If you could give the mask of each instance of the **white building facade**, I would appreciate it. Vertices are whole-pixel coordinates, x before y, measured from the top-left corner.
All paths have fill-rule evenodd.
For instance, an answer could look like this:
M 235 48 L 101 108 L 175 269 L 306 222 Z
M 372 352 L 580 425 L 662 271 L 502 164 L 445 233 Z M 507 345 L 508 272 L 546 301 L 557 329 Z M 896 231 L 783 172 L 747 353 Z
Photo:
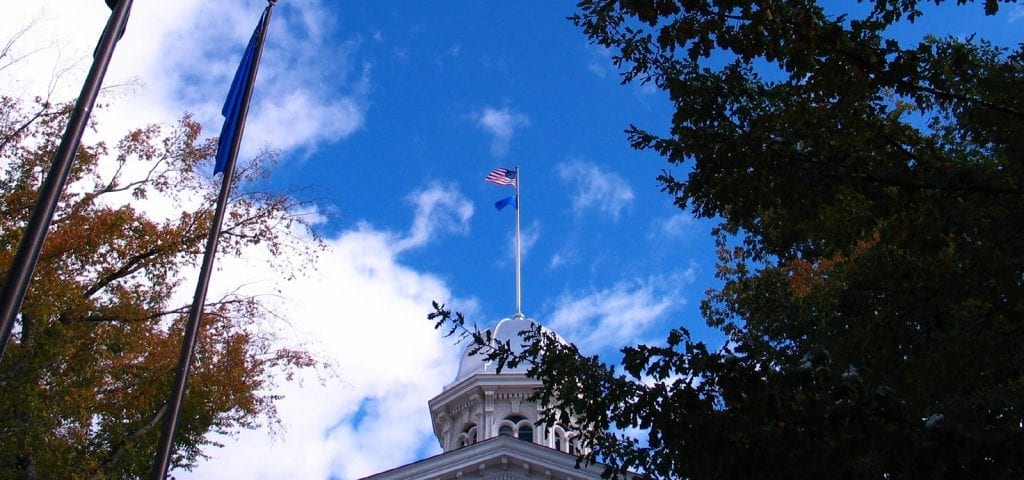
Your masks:
M 537 421 L 544 413 L 544 406 L 530 400 L 530 396 L 541 384 L 525 375 L 525 366 L 504 369 L 498 374 L 493 364 L 483 361 L 479 355 L 470 355 L 468 350 L 464 353 L 456 379 L 428 403 L 435 434 L 444 453 L 368 477 L 363 480 L 460 480 L 465 479 L 496 480 L 545 479 L 570 480 L 599 479 L 603 469 L 600 465 L 575 467 L 578 448 L 574 433 L 559 425 L 549 427 Z M 492 330 L 492 337 L 497 342 L 509 341 L 512 348 L 521 347 L 519 333 L 537 325 L 534 321 L 519 315 L 501 320 Z

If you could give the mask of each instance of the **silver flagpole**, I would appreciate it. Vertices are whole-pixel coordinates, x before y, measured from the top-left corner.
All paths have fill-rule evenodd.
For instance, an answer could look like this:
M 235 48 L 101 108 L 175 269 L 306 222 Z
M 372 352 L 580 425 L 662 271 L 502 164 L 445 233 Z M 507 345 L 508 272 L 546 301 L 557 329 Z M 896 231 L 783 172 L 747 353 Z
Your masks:
M 515 260 L 516 266 L 516 317 L 523 317 L 521 305 L 521 253 L 520 230 L 520 210 L 521 206 L 520 195 L 520 185 L 521 183 L 520 168 L 517 164 L 516 171 L 516 180 L 515 189 L 516 203 L 515 226 L 515 242 L 516 256 Z

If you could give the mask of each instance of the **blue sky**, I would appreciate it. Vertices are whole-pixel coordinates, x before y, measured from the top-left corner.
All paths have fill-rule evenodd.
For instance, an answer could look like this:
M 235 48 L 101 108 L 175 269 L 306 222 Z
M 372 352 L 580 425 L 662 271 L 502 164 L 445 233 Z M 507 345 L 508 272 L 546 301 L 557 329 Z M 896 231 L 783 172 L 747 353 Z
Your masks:
M 439 273 L 456 287 L 456 295 L 476 297 L 482 319 L 492 320 L 510 314 L 513 306 L 512 211 L 497 212 L 491 204 L 512 190 L 484 183 L 481 178 L 492 168 L 522 166 L 522 227 L 525 246 L 523 293 L 525 312 L 542 319 L 551 315 L 560 298 L 613 288 L 619 282 L 680 275 L 708 253 L 707 245 L 679 245 L 681 239 L 706 240 L 706 228 L 693 225 L 656 190 L 653 178 L 661 166 L 653 156 L 632 151 L 622 132 L 631 121 L 663 129 L 670 112 L 661 94 L 645 88 L 621 88 L 604 52 L 592 46 L 565 18 L 572 10 L 554 2 L 465 2 L 454 9 L 408 2 L 399 7 L 356 5 L 343 9 L 337 27 L 358 50 L 344 66 L 343 78 L 368 71 L 372 79 L 365 122 L 361 130 L 343 141 L 321 147 L 313 156 L 283 167 L 279 181 L 300 184 L 312 178 L 331 179 L 325 187 L 333 194 L 339 218 L 326 227 L 339 229 L 361 219 L 377 225 L 407 224 L 411 211 L 408 195 L 433 184 L 458 189 L 474 207 L 474 217 L 462 228 L 452 228 L 452 236 L 402 256 L 409 265 Z
M 312 272 L 289 282 L 265 264 L 265 253 L 255 252 L 239 261 L 223 261 L 211 288 L 272 293 L 282 323 L 269 326 L 287 342 L 304 345 L 335 364 L 334 371 L 308 375 L 302 385 L 282 384 L 281 427 L 272 437 L 266 428 L 219 440 L 226 444 L 186 478 L 357 478 L 439 452 L 425 402 L 455 377 L 457 348 L 434 332 L 426 318 L 432 300 L 443 301 L 485 327 L 514 312 L 513 211 L 496 211 L 492 204 L 513 190 L 483 182 L 493 167 L 522 167 L 523 311 L 591 352 L 615 360 L 617 348 L 628 343 L 660 341 L 669 327 L 684 325 L 701 338 L 718 343 L 718 336 L 704 327 L 697 310 L 704 291 L 715 284 L 711 222 L 694 219 L 657 188 L 655 178 L 667 164 L 655 155 L 630 149 L 623 132 L 631 123 L 656 132 L 666 131 L 671 111 L 663 94 L 643 85 L 622 86 L 606 52 L 592 45 L 567 19 L 574 2 L 539 1 L 381 2 L 282 0 L 275 9 L 243 146 L 243 158 L 264 147 L 281 151 L 280 164 L 264 188 L 280 191 L 300 189 L 329 246 Z M 220 130 L 219 108 L 245 44 L 265 3 L 247 0 L 212 2 L 182 0 L 175 2 L 136 2 L 126 35 L 115 52 L 102 100 L 111 106 L 94 117 L 101 127 L 86 140 L 117 138 L 131 126 L 172 121 L 186 111 L 194 113 L 212 136 Z M 6 93 L 29 97 L 50 92 L 55 99 L 71 98 L 80 89 L 93 45 L 109 12 L 101 1 L 51 0 L 8 5 L 0 25 L 0 39 L 32 23 L 18 48 L 29 54 L 17 67 L 0 71 L 0 87 Z M 915 36 L 936 29 L 957 35 L 981 34 L 1005 43 L 1017 42 L 1024 9 L 1010 4 L 991 20 L 963 13 L 982 9 L 974 5 L 929 17 L 898 33 Z M 149 205 L 155 216 L 174 210 L 166 205 Z

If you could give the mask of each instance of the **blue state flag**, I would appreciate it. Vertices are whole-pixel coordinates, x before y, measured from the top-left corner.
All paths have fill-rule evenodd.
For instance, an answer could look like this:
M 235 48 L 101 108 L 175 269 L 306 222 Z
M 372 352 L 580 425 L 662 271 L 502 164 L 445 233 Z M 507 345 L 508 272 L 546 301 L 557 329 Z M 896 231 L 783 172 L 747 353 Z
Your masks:
M 241 115 L 245 93 L 250 83 L 254 80 L 250 74 L 256 56 L 255 51 L 268 15 L 264 14 L 261 18 L 245 50 L 242 60 L 237 69 L 221 113 L 225 118 L 219 139 L 215 162 L 214 175 L 225 171 L 233 141 L 238 134 L 242 120 Z
M 502 199 L 498 201 L 494 204 L 496 208 L 500 211 L 507 206 L 511 205 L 516 208 L 518 208 L 517 200 L 517 196 L 511 196 Z

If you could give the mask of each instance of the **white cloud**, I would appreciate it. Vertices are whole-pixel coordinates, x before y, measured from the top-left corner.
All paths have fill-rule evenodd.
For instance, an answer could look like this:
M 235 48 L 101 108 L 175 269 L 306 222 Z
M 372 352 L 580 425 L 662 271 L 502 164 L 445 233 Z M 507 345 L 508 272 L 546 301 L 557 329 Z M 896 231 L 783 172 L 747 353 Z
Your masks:
M 605 79 L 614 76 L 614 78 L 621 80 L 618 69 L 615 67 L 613 59 L 613 50 L 599 45 L 590 44 L 587 49 L 587 62 L 586 69 L 598 78 Z M 647 103 L 649 97 L 659 95 L 661 91 L 654 82 L 633 82 L 628 84 L 628 88 L 634 93 L 638 101 Z
M 553 270 L 576 263 L 578 253 L 573 247 L 568 247 L 562 251 L 555 253 L 551 258 L 549 264 L 549 268 Z
M 243 50 L 257 22 L 262 6 L 248 2 L 203 2 L 199 0 L 183 0 L 172 2 L 134 2 L 124 37 L 116 46 L 99 101 L 113 103 L 101 127 L 100 137 L 118 135 L 140 125 L 172 121 L 186 111 L 194 112 L 209 136 L 218 135 L 222 120 L 220 109 Z M 250 156 L 263 147 L 286 151 L 314 149 L 321 143 L 343 139 L 364 125 L 369 69 L 353 61 L 355 44 L 324 57 L 326 34 L 333 25 L 333 16 L 320 0 L 296 0 L 275 7 L 248 120 L 242 158 Z M 0 87 L 27 98 L 45 94 L 55 72 L 68 71 L 55 80 L 53 99 L 62 100 L 77 96 L 91 62 L 91 53 L 111 11 L 101 2 L 54 0 L 41 6 L 35 2 L 18 2 L 5 6 L 5 16 L 0 22 L 0 39 L 39 18 L 17 48 L 21 52 L 34 52 L 15 68 L 0 72 Z
M 511 140 L 517 128 L 529 125 L 529 118 L 524 114 L 518 113 L 506 108 L 498 110 L 491 107 L 487 107 L 477 115 L 477 125 L 492 134 L 491 153 L 497 157 L 502 157 L 508 153 Z
M 397 252 L 424 245 L 439 232 L 464 234 L 469 232 L 469 220 L 475 212 L 472 203 L 466 198 L 453 186 L 434 184 L 426 189 L 415 192 L 408 196 L 407 200 L 415 206 L 416 212 L 412 227 L 407 235 L 394 242 L 392 248 Z
M 556 166 L 557 171 L 562 181 L 576 185 L 572 200 L 573 209 L 578 214 L 582 214 L 587 210 L 593 209 L 608 215 L 617 220 L 623 209 L 632 204 L 635 197 L 632 189 L 623 177 L 616 173 L 603 171 L 595 164 L 578 160 L 567 161 Z
M 272 437 L 268 428 L 240 432 L 234 437 L 214 436 L 225 447 L 207 449 L 210 459 L 202 462 L 194 472 L 171 472 L 178 479 L 246 478 L 253 479 L 358 478 L 410 462 L 440 451 L 432 432 L 427 401 L 455 378 L 459 349 L 426 319 L 432 300 L 458 305 L 471 316 L 479 311 L 477 300 L 454 298 L 444 281 L 432 273 L 416 271 L 400 262 L 401 253 L 424 246 L 446 234 L 465 234 L 474 208 L 453 186 L 432 185 L 409 194 L 411 224 L 403 231 L 382 230 L 364 222 L 325 241 L 328 248 L 316 259 L 315 268 L 290 279 L 291 271 L 277 266 L 302 263 L 298 248 L 283 248 L 279 257 L 257 249 L 247 250 L 242 258 L 220 256 L 210 284 L 210 299 L 229 292 L 260 297 L 278 316 L 263 325 L 287 347 L 304 346 L 318 359 L 331 362 L 337 375 L 320 381 L 316 372 L 301 374 L 302 384 L 280 382 L 272 392 L 285 397 L 276 404 L 283 431 Z M 149 198 L 144 207 L 147 212 L 166 210 L 163 199 Z M 292 239 L 301 247 L 314 241 L 303 231 L 295 231 Z M 174 303 L 187 304 L 191 299 L 191 289 L 181 288 Z M 300 212 L 315 221 L 322 217 L 316 210 Z
M 245 431 L 236 438 L 219 439 L 226 447 L 208 452 L 213 456 L 192 473 L 174 472 L 178 478 L 356 478 L 412 461 L 425 446 L 435 447 L 426 402 L 453 379 L 457 351 L 425 320 L 432 300 L 446 301 L 451 296 L 443 282 L 432 275 L 416 272 L 398 262 L 392 234 L 364 225 L 329 240 L 329 250 L 319 260 L 318 272 L 285 284 L 268 278 L 262 283 L 249 278 L 255 270 L 227 261 L 217 281 L 223 285 L 238 284 L 243 276 L 251 288 L 261 285 L 282 288 L 278 310 L 285 317 L 277 327 L 310 344 L 312 349 L 336 364 L 338 377 L 321 384 L 308 374 L 303 385 L 282 384 L 275 392 L 286 396 L 277 404 L 284 431 L 272 439 L 265 430 Z
M 530 250 L 534 247 L 541 237 L 541 226 L 538 221 L 534 221 L 530 225 L 521 228 L 520 235 L 520 253 L 523 258 L 528 257 Z M 498 257 L 497 263 L 504 263 L 505 261 L 514 262 L 516 250 L 515 235 L 510 235 L 507 241 L 507 255 L 504 257 Z
M 695 220 L 691 215 L 684 213 L 676 213 L 669 217 L 659 220 L 656 226 L 657 230 L 663 235 L 671 237 L 681 237 L 687 235 L 695 224 Z
M 176 477 L 186 479 L 240 478 L 259 479 L 298 478 L 358 478 L 419 459 L 423 452 L 439 453 L 426 402 L 455 378 L 458 350 L 426 318 L 432 301 L 453 302 L 475 308 L 475 300 L 452 299 L 447 286 L 437 276 L 412 270 L 397 260 L 402 251 L 422 246 L 440 234 L 464 232 L 473 207 L 454 188 L 434 185 L 408 196 L 417 209 L 407 232 L 382 231 L 364 223 L 327 241 L 329 249 L 317 261 L 317 270 L 287 283 L 257 263 L 266 260 L 256 256 L 243 260 L 225 259 L 210 289 L 245 284 L 246 293 L 261 294 L 260 289 L 271 291 L 281 324 L 269 326 L 292 342 L 307 344 L 314 353 L 334 363 L 338 376 L 321 384 L 311 371 L 305 375 L 303 384 L 283 383 L 274 391 L 286 397 L 277 404 L 284 431 L 272 438 L 266 429 L 242 432 L 235 438 L 218 438 L 226 447 L 209 451 L 212 457 L 192 472 L 174 472 Z
M 1020 19 L 1024 18 L 1024 6 L 1018 5 L 1008 6 L 1003 8 L 1009 8 L 1009 11 L 1007 23 L 1013 23 L 1020 20 Z
M 4 94 L 29 99 L 37 96 L 48 97 L 51 92 L 58 98 L 69 98 L 79 92 L 91 58 L 92 50 L 110 11 L 100 2 L 95 7 L 78 12 L 77 21 L 68 21 L 56 5 L 40 5 L 36 2 L 13 2 L 4 6 L 4 15 L 0 16 L 0 45 L 6 45 L 13 40 L 6 57 L 1 60 L 0 81 Z M 88 44 L 76 40 L 85 37 L 93 38 Z
M 338 375 L 323 382 L 309 371 L 302 385 L 282 382 L 273 392 L 286 396 L 277 405 L 283 431 L 272 439 L 266 429 L 240 432 L 235 438 L 218 438 L 226 447 L 207 451 L 213 457 L 191 472 L 172 472 L 176 478 L 357 478 L 413 461 L 425 452 L 438 452 L 425 402 L 454 378 L 458 352 L 426 319 L 432 300 L 454 301 L 444 281 L 429 273 L 416 271 L 397 260 L 401 252 L 425 245 L 441 235 L 466 232 L 473 207 L 454 187 L 430 186 L 409 196 L 415 208 L 410 228 L 404 232 L 384 231 L 365 223 L 326 240 L 329 248 L 317 261 L 318 270 L 290 281 L 266 266 L 265 252 L 248 252 L 245 259 L 220 258 L 210 286 L 210 299 L 241 284 L 244 292 L 272 300 L 280 319 L 267 326 L 289 343 L 306 344 L 317 356 L 334 362 Z M 100 101 L 114 103 L 99 119 L 100 130 L 84 141 L 115 137 L 136 126 L 173 121 L 184 111 L 193 111 L 211 136 L 219 134 L 221 102 L 262 7 L 252 2 L 209 2 L 182 0 L 174 2 L 135 2 L 124 37 L 115 50 Z M 262 147 L 302 152 L 357 132 L 364 122 L 370 68 L 352 60 L 359 43 L 322 53 L 334 17 L 320 0 L 296 0 L 277 4 L 273 17 L 247 126 L 244 156 Z M 36 17 L 40 18 L 17 47 L 21 53 L 34 52 L 14 67 L 0 71 L 0 90 L 27 98 L 52 91 L 55 101 L 77 96 L 91 61 L 91 52 L 110 12 L 101 1 L 54 0 L 49 2 L 13 2 L 0 17 L 0 38 L 7 38 Z M 132 91 L 108 88 L 127 81 L 138 86 Z M 454 303 L 476 309 L 473 299 L 457 299 Z M 159 211 L 155 203 L 146 211 Z
M 587 69 L 596 76 L 603 79 L 607 77 L 612 67 L 612 54 L 610 49 L 592 43 L 588 48 L 589 60 L 588 58 Z
M 620 347 L 629 343 L 634 343 L 643 336 L 645 330 L 674 309 L 684 304 L 686 300 L 681 297 L 681 288 L 692 281 L 693 271 L 687 271 L 667 277 L 653 277 L 643 281 L 621 282 L 604 290 L 587 292 L 580 295 L 568 294 L 561 296 L 555 306 L 549 326 L 564 337 L 571 339 L 585 352 L 594 353 L 606 347 Z
M 526 227 L 521 229 L 520 240 L 521 253 L 525 258 L 541 236 L 541 224 L 536 220 Z M 513 240 L 513 249 L 514 247 L 514 238 Z

